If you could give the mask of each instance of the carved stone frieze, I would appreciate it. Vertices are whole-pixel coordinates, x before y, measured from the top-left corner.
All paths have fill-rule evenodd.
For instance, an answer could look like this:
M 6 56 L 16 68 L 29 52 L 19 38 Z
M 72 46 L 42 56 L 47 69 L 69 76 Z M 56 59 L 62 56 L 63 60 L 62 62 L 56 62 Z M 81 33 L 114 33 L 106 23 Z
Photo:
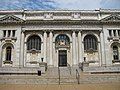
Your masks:
M 25 20 L 21 19 L 20 18 L 13 15 L 6 15 L 0 18 L 0 23 L 11 23 L 16 22 L 14 23 L 22 22 Z

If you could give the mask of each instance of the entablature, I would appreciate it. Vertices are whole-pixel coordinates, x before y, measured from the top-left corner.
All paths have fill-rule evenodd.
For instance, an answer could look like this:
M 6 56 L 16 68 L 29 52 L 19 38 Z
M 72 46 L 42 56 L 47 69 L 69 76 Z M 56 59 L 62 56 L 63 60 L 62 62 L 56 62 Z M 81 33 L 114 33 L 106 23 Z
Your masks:
M 20 10 L 16 11 L 18 10 L 4 11 L 0 11 L 0 23 L 22 23 L 24 24 L 29 23 L 27 24 L 32 23 L 38 23 L 49 24 L 47 23 L 53 24 L 57 23 L 58 24 L 72 24 L 89 23 L 100 23 L 98 24 L 105 23 L 119 23 L 120 21 L 120 12 L 119 8 L 118 10 L 106 10 L 101 9 L 97 10 L 50 10 L 52 11 L 43 10 L 39 11 L 41 10 Z
M 62 31 L 60 30 L 65 31 L 81 31 L 85 30 L 85 31 L 89 30 L 94 31 L 101 31 L 103 29 L 101 28 L 25 28 L 21 29 L 25 32 L 26 31 L 34 31 L 32 30 L 37 31 L 52 31 L 50 30 L 55 31 Z

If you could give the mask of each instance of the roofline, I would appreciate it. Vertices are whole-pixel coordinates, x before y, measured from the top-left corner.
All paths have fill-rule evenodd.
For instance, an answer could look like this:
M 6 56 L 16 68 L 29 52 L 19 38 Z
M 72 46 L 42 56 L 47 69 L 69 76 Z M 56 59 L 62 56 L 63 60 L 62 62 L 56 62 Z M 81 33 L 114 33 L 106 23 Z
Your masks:
M 9 13 L 37 13 L 50 12 L 56 12 L 57 13 L 62 12 L 60 13 L 64 12 L 62 13 L 66 12 L 65 13 L 69 12 L 67 13 L 74 12 L 72 13 L 76 12 L 87 13 L 96 13 L 100 12 L 107 13 L 112 13 L 110 12 L 118 13 L 119 12 L 120 14 L 120 9 L 104 9 L 98 8 L 100 9 L 90 10 L 72 10 L 62 9 L 48 10 L 32 10 L 22 9 L 8 10 L 0 10 L 0 13 L 4 14 Z

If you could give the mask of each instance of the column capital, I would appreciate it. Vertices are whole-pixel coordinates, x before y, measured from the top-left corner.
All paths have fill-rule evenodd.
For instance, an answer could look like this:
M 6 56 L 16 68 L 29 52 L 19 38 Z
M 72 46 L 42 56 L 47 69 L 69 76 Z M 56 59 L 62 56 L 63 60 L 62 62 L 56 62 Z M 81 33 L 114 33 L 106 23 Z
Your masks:
M 78 30 L 78 33 L 81 33 L 82 31 L 83 30 Z
M 72 32 L 76 32 L 76 30 L 72 30 Z
M 25 31 L 26 30 L 21 30 L 21 33 L 24 33 Z
M 49 32 L 53 32 L 55 30 L 49 30 Z
M 47 31 L 43 31 L 43 34 L 46 35 L 47 33 Z
M 43 30 L 43 32 L 47 32 L 47 30 Z
M 102 32 L 103 34 L 103 30 L 99 30 L 101 34 Z

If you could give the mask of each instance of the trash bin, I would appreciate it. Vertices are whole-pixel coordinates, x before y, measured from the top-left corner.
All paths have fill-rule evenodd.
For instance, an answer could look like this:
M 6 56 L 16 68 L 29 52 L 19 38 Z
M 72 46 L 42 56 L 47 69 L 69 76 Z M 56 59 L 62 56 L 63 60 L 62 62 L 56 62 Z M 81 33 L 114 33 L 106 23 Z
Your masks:
M 42 71 L 38 70 L 38 76 L 41 76 L 41 72 Z

